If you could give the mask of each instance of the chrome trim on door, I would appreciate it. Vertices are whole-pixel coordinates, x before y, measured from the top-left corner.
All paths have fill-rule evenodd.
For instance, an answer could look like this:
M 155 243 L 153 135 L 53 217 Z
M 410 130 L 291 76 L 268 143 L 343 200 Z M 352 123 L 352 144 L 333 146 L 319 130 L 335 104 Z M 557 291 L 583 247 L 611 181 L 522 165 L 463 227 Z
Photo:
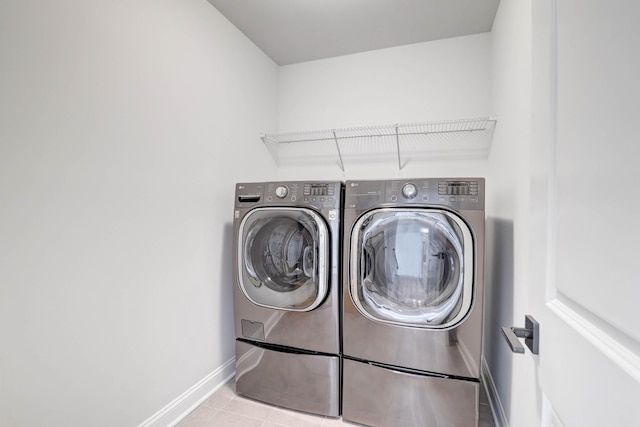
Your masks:
M 242 220 L 240 224 L 238 234 L 236 237 L 238 239 L 237 256 L 238 285 L 245 297 L 255 305 L 278 310 L 304 312 L 310 311 L 318 307 L 325 298 L 328 292 L 328 277 L 329 249 L 328 245 L 329 239 L 329 232 L 326 223 L 318 213 L 310 209 L 302 207 L 288 207 L 284 208 L 276 207 L 259 207 L 247 213 Z M 245 232 L 245 228 L 251 217 L 257 212 L 266 212 L 276 215 L 280 213 L 284 216 L 291 216 L 292 214 L 299 213 L 307 216 L 317 227 L 317 234 L 313 236 L 314 246 L 317 246 L 317 260 L 314 256 L 314 262 L 312 268 L 314 272 L 317 272 L 317 290 L 316 297 L 307 305 L 301 308 L 289 307 L 285 307 L 263 303 L 255 300 L 245 289 L 245 267 L 244 263 L 247 257 L 244 238 Z
M 473 235 L 468 224 L 458 215 L 445 209 L 412 207 L 408 208 L 395 207 L 393 208 L 378 208 L 367 211 L 358 218 L 351 231 L 349 243 L 349 294 L 353 303 L 359 312 L 368 319 L 377 322 L 419 328 L 444 330 L 452 327 L 461 322 L 469 313 L 473 304 L 473 294 L 475 261 L 474 254 L 474 242 Z M 377 317 L 364 307 L 366 303 L 359 298 L 360 279 L 358 266 L 360 262 L 361 253 L 357 249 L 362 238 L 361 232 L 364 223 L 377 213 L 405 213 L 409 215 L 423 213 L 441 215 L 454 222 L 462 234 L 462 246 L 459 258 L 462 263 L 461 268 L 462 279 L 459 309 L 454 317 L 441 324 L 435 324 L 412 322 L 409 316 L 397 315 L 398 319 L 404 316 L 404 320 L 395 320 L 384 317 Z

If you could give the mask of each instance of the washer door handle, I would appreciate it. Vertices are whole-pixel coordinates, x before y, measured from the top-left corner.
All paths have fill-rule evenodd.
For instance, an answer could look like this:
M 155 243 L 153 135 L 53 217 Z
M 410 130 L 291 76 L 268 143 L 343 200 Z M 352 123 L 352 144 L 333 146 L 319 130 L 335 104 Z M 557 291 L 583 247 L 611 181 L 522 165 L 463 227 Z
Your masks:
M 313 249 L 311 246 L 306 246 L 303 251 L 302 260 L 303 271 L 305 275 L 310 278 L 314 278 L 316 262 L 316 246 L 314 241 Z
M 513 327 L 502 327 L 501 329 L 504 337 L 514 353 L 524 353 L 524 348 L 518 339 L 519 338 L 525 338 L 525 343 L 533 354 L 539 354 L 540 327 L 538 322 L 530 315 L 525 315 L 525 328 Z

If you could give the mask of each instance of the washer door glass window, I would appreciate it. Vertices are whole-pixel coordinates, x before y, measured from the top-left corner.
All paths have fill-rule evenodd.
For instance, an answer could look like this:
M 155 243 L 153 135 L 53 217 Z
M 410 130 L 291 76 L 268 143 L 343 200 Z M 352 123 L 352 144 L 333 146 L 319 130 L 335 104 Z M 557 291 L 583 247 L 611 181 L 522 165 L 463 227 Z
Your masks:
M 322 218 L 312 210 L 304 208 L 259 208 L 249 212 L 244 218 L 239 229 L 238 262 L 239 284 L 246 297 L 255 304 L 264 307 L 295 311 L 308 311 L 317 307 L 324 299 L 328 290 L 327 263 L 329 259 L 328 248 L 328 229 Z
M 370 210 L 358 219 L 351 233 L 350 256 L 350 295 L 355 305 L 362 314 L 373 320 L 406 326 L 445 329 L 461 322 L 471 308 L 473 289 L 473 241 L 471 232 L 463 220 L 449 211 L 435 209 L 409 210 L 398 208 Z

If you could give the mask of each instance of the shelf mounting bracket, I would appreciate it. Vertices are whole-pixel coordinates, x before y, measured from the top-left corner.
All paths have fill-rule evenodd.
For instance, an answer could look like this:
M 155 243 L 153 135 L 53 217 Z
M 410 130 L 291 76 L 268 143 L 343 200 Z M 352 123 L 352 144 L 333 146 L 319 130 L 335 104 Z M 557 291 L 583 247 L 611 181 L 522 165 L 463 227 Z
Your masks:
M 339 145 L 337 136 L 335 130 L 332 130 L 332 132 L 336 147 L 339 159 L 340 165 L 341 168 L 344 173 L 345 171 L 345 170 L 342 156 Z
M 402 168 L 400 153 L 400 149 L 399 136 L 398 124 L 395 125 L 396 144 L 398 163 L 398 169 L 401 170 Z

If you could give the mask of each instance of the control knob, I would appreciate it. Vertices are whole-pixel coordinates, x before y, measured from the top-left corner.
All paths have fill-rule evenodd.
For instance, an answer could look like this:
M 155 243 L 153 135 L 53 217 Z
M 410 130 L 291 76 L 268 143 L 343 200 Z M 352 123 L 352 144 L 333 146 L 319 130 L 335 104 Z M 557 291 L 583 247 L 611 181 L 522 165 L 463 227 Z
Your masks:
M 411 183 L 406 183 L 402 188 L 402 195 L 408 199 L 411 199 L 415 197 L 418 193 L 418 189 L 415 185 Z
M 288 193 L 288 188 L 285 186 L 280 186 L 275 189 L 275 193 L 278 198 L 282 199 L 286 197 Z

